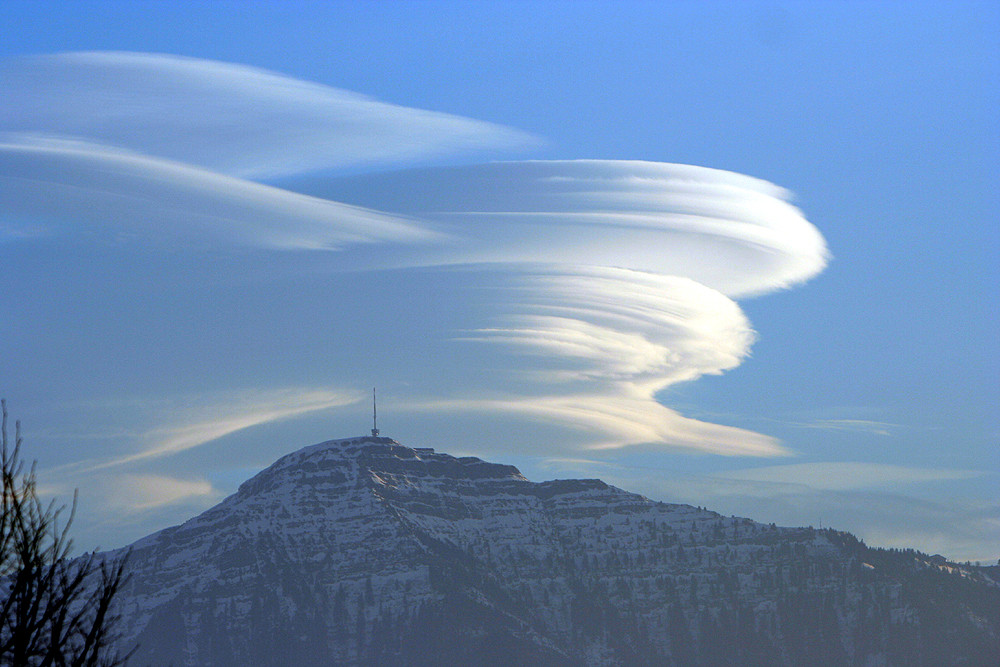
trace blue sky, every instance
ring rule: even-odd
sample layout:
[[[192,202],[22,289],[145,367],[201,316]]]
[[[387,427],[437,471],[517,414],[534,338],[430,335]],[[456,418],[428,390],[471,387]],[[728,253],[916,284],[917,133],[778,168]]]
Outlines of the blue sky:
[[[960,559],[995,560],[1000,537],[998,308],[1000,129],[1000,10],[992,3],[279,3],[7,2],[1,17],[0,180],[0,391],[24,423],[28,450],[54,494],[81,489],[78,544],[117,546],[206,508],[286,450],[366,430],[366,388],[380,386],[384,432],[404,443],[516,462],[530,478],[596,476],[655,498],[687,502],[768,522],[829,525],[853,531],[874,545],[910,546]],[[40,60],[22,56],[80,52],[152,52]]]

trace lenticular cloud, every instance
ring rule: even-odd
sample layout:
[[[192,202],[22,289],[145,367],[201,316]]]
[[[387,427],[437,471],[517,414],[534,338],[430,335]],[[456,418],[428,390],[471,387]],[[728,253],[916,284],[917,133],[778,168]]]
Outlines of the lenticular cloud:
[[[723,294],[686,278],[602,267],[551,267],[527,267],[511,282],[509,300],[501,309],[512,314],[497,318],[502,325],[475,330],[462,340],[505,346],[524,356],[522,373],[545,392],[533,396],[534,389],[522,390],[521,395],[499,400],[473,402],[474,407],[522,414],[590,432],[592,448],[614,448],[626,443],[667,443],[676,447],[719,454],[768,456],[786,453],[776,440],[759,434],[686,418],[656,402],[655,393],[672,384],[723,371],[739,364],[755,337],[738,305]]]
[[[213,172],[203,168],[85,141],[13,133],[0,135],[0,204],[15,229],[40,220],[48,221],[48,232],[76,236],[98,232],[103,239],[137,237],[155,245],[201,247],[228,245],[291,249],[336,249],[359,244],[425,242],[440,235],[416,221],[293,192]]]
[[[441,262],[527,261],[616,267],[687,277],[732,296],[747,296],[790,286],[815,276],[825,265],[828,255],[823,237],[788,200],[788,192],[768,182],[727,171],[687,165],[617,160],[507,162],[448,169],[416,170],[384,175],[376,174],[350,179],[346,185],[312,184],[313,191],[347,197],[360,190],[381,209],[407,213],[440,223],[464,242],[431,255]]]
[[[111,238],[180,255],[204,246],[253,248],[256,260],[245,265],[250,283],[264,284],[289,249],[308,256],[311,291],[291,283],[257,340],[284,345],[254,377],[261,391],[293,377],[304,385],[359,385],[376,370],[358,354],[361,344],[389,340],[351,293],[344,275],[399,276],[392,345],[412,350],[412,367],[460,368],[408,379],[410,409],[448,414],[491,414],[565,429],[575,447],[610,448],[642,443],[729,455],[771,456],[787,453],[772,437],[684,417],[655,400],[664,387],[734,368],[748,355],[755,335],[735,299],[794,286],[819,273],[827,261],[826,243],[779,186],[718,169],[652,162],[603,160],[506,162],[299,181],[295,192],[248,180],[341,167],[394,165],[466,151],[530,146],[533,140],[524,133],[482,122],[387,104],[340,90],[237,65],[151,54],[83,53],[19,60],[0,68],[0,201],[9,238],[0,251],[15,252],[17,235],[65,236],[84,246]],[[318,313],[336,313],[350,328],[338,328],[340,365],[323,368],[284,361],[288,351],[323,344],[322,333],[304,325]],[[180,312],[192,288],[180,273],[157,287]],[[243,316],[214,318],[215,336],[240,335]],[[463,283],[428,292],[408,291],[421,275]],[[112,302],[93,298],[93,317],[114,317]],[[338,287],[316,298],[315,281],[324,274]],[[194,364],[176,371],[194,383],[202,370]],[[199,281],[229,280],[210,268],[201,269]],[[140,331],[122,345],[150,345]],[[445,312],[463,315],[444,326]],[[286,320],[304,317],[300,331]]]
[[[433,156],[449,156],[473,150],[520,149],[538,142],[526,133],[472,119],[385,103],[359,94],[242,65],[162,54],[115,52],[84,52],[20,58],[0,68],[0,129],[8,131],[68,135],[205,167],[227,174],[248,177],[269,177],[320,169],[386,164],[399,165]]]

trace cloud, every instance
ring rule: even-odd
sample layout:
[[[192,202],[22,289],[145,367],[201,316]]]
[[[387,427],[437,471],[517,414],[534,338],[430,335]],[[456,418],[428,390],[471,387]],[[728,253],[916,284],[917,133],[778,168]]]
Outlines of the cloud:
[[[195,448],[241,430],[310,413],[353,404],[363,399],[366,395],[355,392],[302,388],[288,388],[278,390],[256,391],[213,397],[201,397],[186,407],[175,404],[165,409],[163,405],[154,410],[155,425],[136,438],[146,444],[139,451],[100,461],[79,462],[54,471],[60,473],[81,474],[173,455]]]
[[[822,430],[827,430],[871,433],[876,435],[889,436],[893,429],[899,428],[899,424],[871,420],[851,419],[819,419],[811,422],[791,422],[786,425],[802,428],[808,428]]]
[[[77,551],[101,550],[101,545],[113,547],[122,545],[204,510],[220,501],[226,494],[197,472],[177,476],[155,472],[126,473],[119,470],[103,470],[89,473],[82,478],[73,522],[74,546]],[[56,488],[39,489],[43,501],[53,503],[53,507],[68,509],[73,485],[64,485]]]
[[[941,553],[954,560],[980,560],[994,563],[998,555],[995,545],[1000,543],[1000,506],[960,497],[943,500],[924,497],[916,479],[904,494],[874,486],[867,488],[825,489],[783,483],[701,477],[688,479],[674,478],[642,485],[648,495],[662,500],[687,502],[707,506],[717,511],[752,517],[757,520],[785,525],[808,525],[830,527],[855,533],[872,546],[918,549],[930,554]]]
[[[21,236],[45,232],[86,248],[139,242],[181,257],[207,248],[250,247],[259,252],[240,268],[264,284],[267,270],[308,254],[313,279],[327,269],[328,284],[305,288],[292,277],[264,327],[284,329],[284,321],[300,322],[305,331],[267,339],[280,346],[256,379],[264,390],[290,375],[323,386],[331,366],[278,367],[288,348],[323,349],[333,335],[345,342],[338,381],[351,387],[366,370],[354,363],[355,351],[369,340],[403,349],[402,366],[435,368],[406,401],[417,409],[504,414],[561,426],[580,440],[577,447],[608,448],[642,444],[729,455],[772,456],[790,453],[770,436],[688,418],[656,402],[656,394],[668,386],[735,368],[749,353],[755,334],[734,298],[790,287],[817,274],[827,263],[826,242],[777,185],[731,172],[678,164],[606,160],[508,162],[308,181],[294,192],[238,178],[406,160],[473,147],[524,144],[526,135],[484,123],[389,105],[334,89],[230,64],[148,54],[82,53],[18,60],[1,71],[7,94],[0,108],[0,205]],[[132,452],[104,459],[97,468],[133,463],[181,452],[249,426],[299,415],[352,401],[341,393],[292,392],[291,399],[265,391],[256,398],[211,407],[200,417],[171,415]],[[151,258],[134,273],[78,271],[89,282],[87,317],[114,322],[133,310],[126,299],[100,301],[103,289],[113,296],[118,286],[99,283],[99,274],[119,283],[141,280],[182,313],[204,306],[191,292],[209,291],[225,270],[209,259],[193,265],[171,261],[161,268]],[[397,313],[391,334],[377,329],[368,301],[347,296],[379,273],[398,286],[384,300]],[[439,279],[469,279],[478,289],[429,290],[404,305],[413,283],[432,273]],[[242,337],[245,313],[227,321],[212,308],[213,338]],[[463,313],[459,327],[423,326],[444,312]],[[331,314],[317,330],[305,325],[316,310]],[[258,310],[253,293],[239,303],[244,310]],[[458,353],[467,365],[445,378]],[[346,270],[366,275],[362,281],[342,279]],[[166,334],[158,336],[160,348],[174,344]],[[325,255],[300,251],[338,249]]]
[[[192,499],[217,499],[220,495],[208,480],[200,479],[191,480],[151,474],[125,474],[109,480],[111,491],[105,501],[123,509],[131,511],[142,511]]]
[[[111,242],[140,241],[169,248],[195,248],[238,245],[284,249],[338,249],[353,245],[379,243],[424,243],[442,236],[414,220],[300,194],[208,171],[202,168],[87,142],[48,136],[0,133],[0,201],[9,229],[23,228],[20,237],[58,233],[83,241]]]
[[[625,386],[604,393],[588,395],[576,393],[563,395],[524,397],[494,400],[484,399],[467,399],[406,404],[401,408],[413,410],[495,412],[526,416],[538,421],[555,423],[576,433],[573,448],[588,450],[618,449],[630,445],[651,445],[728,456],[770,457],[791,454],[774,438],[743,429],[705,422],[685,417],[655,401],[652,397],[630,393],[632,388]],[[540,446],[558,451],[560,447],[550,444]]]
[[[686,418],[656,403],[655,394],[670,385],[734,368],[748,355],[755,335],[734,298],[783,288],[810,278],[824,268],[828,254],[823,237],[788,200],[787,192],[767,182],[725,171],[690,166],[635,161],[583,160],[579,161],[514,162],[313,180],[299,185],[303,191],[382,208],[433,222],[449,236],[449,242],[414,248],[413,265],[461,265],[500,275],[490,292],[492,323],[456,335],[456,342],[488,343],[508,349],[508,368],[523,369],[519,395],[494,396],[504,391],[468,392],[469,398],[427,402],[439,409],[487,410],[528,415],[575,428],[588,446],[608,447],[653,443],[720,454],[770,456],[790,453],[771,437]]]
[[[558,267],[507,268],[514,273],[493,296],[504,326],[474,329],[457,340],[503,346],[511,351],[510,367],[523,369],[522,376],[535,383],[530,395],[494,400],[471,399],[447,402],[449,409],[488,410],[529,415],[575,429],[581,442],[597,448],[619,447],[627,444],[654,443],[725,455],[775,456],[788,453],[775,439],[740,429],[688,419],[656,402],[655,394],[669,385],[733,368],[748,354],[754,335],[739,306],[723,295],[686,278],[603,267]],[[431,404],[442,410],[441,402]]]
[[[974,470],[908,467],[896,465],[861,462],[818,462],[753,468],[728,472],[718,475],[730,479],[806,486],[817,490],[848,490],[884,487],[899,484],[967,479],[982,476],[985,472]]]
[[[189,517],[191,512],[205,510],[236,489],[223,484],[217,486],[206,478],[231,468],[234,458],[220,459],[216,451],[192,457],[191,451],[239,431],[351,405],[369,397],[366,393],[316,388],[293,387],[280,389],[202,394],[149,399],[134,396],[121,400],[81,401],[65,407],[75,413],[77,422],[91,415],[111,415],[98,418],[99,422],[117,427],[133,422],[123,433],[105,433],[105,454],[44,469],[39,474],[45,484],[38,490],[42,497],[60,507],[67,504],[75,489],[80,489],[76,528],[94,535],[85,542],[85,548],[94,548],[98,543],[119,544],[142,536],[170,522]],[[242,469],[259,470],[259,453],[241,445],[238,450],[242,458],[235,459]],[[52,445],[51,439],[60,440],[58,434],[40,435],[31,429],[32,444]],[[123,443],[126,453],[107,452],[114,442]],[[74,434],[61,437],[77,446]],[[90,438],[101,439],[100,433],[90,433]]]
[[[720,222],[707,219],[708,209],[729,210],[748,197],[731,183],[752,184],[757,200],[768,188],[760,182],[724,172],[662,165],[669,174],[697,174],[704,231],[691,218],[680,226],[650,222],[635,239],[614,215],[604,223],[582,209],[590,198],[565,200],[577,208],[568,227],[545,219],[454,222],[452,214],[422,210],[429,223],[411,214],[388,214],[256,184],[177,163],[66,140],[19,137],[0,146],[0,168],[14,185],[1,202],[22,218],[66,218],[81,228],[65,232],[86,242],[90,233],[101,244],[110,231],[130,237],[144,232],[162,246],[184,251],[200,244],[241,244],[275,250],[340,247],[334,267],[374,270],[392,264],[409,266],[411,274],[444,265],[458,266],[486,289],[450,295],[454,299],[487,298],[463,329],[450,332],[452,345],[487,344],[499,350],[506,368],[522,371],[518,386],[467,386],[467,407],[520,414],[570,426],[590,447],[653,443],[720,454],[770,456],[789,453],[772,437],[686,418],[657,403],[654,396],[667,386],[734,368],[748,355],[755,335],[737,303],[722,292],[682,273],[693,263],[705,272],[748,278],[742,288],[753,291],[790,281],[787,266],[774,264],[775,251],[756,254],[764,214],[747,209],[741,219]],[[652,187],[633,172],[657,171],[657,165],[601,162],[600,174],[617,173],[641,195]],[[594,164],[560,163],[545,166],[542,181],[563,182]],[[742,268],[734,265],[725,250],[740,244],[748,248]],[[804,238],[816,230],[796,213],[789,224]],[[425,380],[424,395],[450,401],[430,378]],[[822,243],[801,251],[821,263]],[[457,308],[457,303],[439,303],[440,291],[426,307]],[[669,199],[673,186],[662,182],[657,201]],[[537,195],[524,192],[525,204],[507,208],[526,209]],[[617,184],[616,197],[628,199],[624,185]],[[649,270],[648,258],[655,256],[660,272]],[[367,326],[364,313],[355,314],[359,327]],[[213,432],[212,423],[198,424],[198,428]],[[533,174],[540,165],[525,163]],[[400,322],[404,331],[416,323]]]
[[[404,163],[474,151],[522,149],[539,143],[526,133],[481,121],[385,103],[355,93],[242,65],[162,54],[117,52],[81,52],[18,58],[0,66],[0,127],[10,131],[66,135],[196,165],[227,174],[256,179],[323,169]]]
[[[724,295],[687,278],[609,267],[512,267],[507,296],[495,296],[507,313],[501,319],[508,326],[475,330],[463,339],[515,346],[538,357],[559,357],[576,362],[571,377],[610,382],[627,382],[654,392],[673,383],[691,380],[705,374],[717,374],[737,365],[748,353],[755,336],[739,306]]]
[[[270,250],[340,248],[332,268],[374,271],[391,265],[410,267],[409,275],[443,266],[458,267],[486,289],[449,294],[451,299],[485,299],[463,329],[450,332],[450,345],[487,344],[501,351],[492,355],[521,376],[516,386],[466,386],[467,408],[515,413],[569,426],[589,446],[608,447],[652,443],[719,454],[769,456],[789,453],[774,438],[687,418],[657,403],[655,394],[668,386],[734,368],[749,354],[755,333],[732,296],[702,282],[711,278],[739,293],[776,289],[820,270],[826,249],[814,228],[781,199],[783,191],[763,182],[727,172],[676,165],[604,161],[502,164],[451,170],[420,170],[406,173],[408,185],[386,203],[405,211],[391,214],[240,180],[195,167],[77,141],[16,135],[0,146],[0,171],[12,185],[0,199],[14,217],[68,220],[65,233],[84,242],[106,243],[107,236],[151,238],[157,246],[183,251],[202,245],[245,245]],[[489,182],[504,193],[473,199],[490,214],[460,211],[471,187]],[[428,378],[422,389],[429,403],[461,409]],[[441,291],[414,314],[423,317],[428,308],[457,308],[458,302],[440,303]],[[353,316],[363,330],[369,320],[359,312]],[[435,210],[448,199],[458,210]],[[211,422],[196,426],[214,433]],[[417,323],[403,321],[404,331]]]
[[[530,262],[625,268],[654,274],[686,277],[732,297],[753,295],[788,287],[813,277],[825,267],[829,254],[822,236],[789,201],[788,192],[763,180],[721,170],[680,164],[614,160],[508,162],[450,168],[421,169],[385,174],[371,174],[336,180],[316,179],[299,185],[306,192],[369,205],[438,222],[460,242],[425,251],[422,260],[429,263]]]

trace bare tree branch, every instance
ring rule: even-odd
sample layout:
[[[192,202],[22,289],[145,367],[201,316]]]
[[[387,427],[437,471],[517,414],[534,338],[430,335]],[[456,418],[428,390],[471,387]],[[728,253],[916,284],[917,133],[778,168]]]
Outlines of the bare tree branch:
[[[66,509],[53,503],[45,504],[38,498],[35,465],[26,468],[21,456],[22,441],[20,423],[16,421],[13,442],[9,439],[6,401],[0,401],[2,416],[0,452],[0,482],[3,486],[0,507],[0,664],[23,665],[33,667],[112,667],[125,664],[128,658],[115,652],[116,628],[120,619],[113,611],[113,598],[126,579],[127,554],[109,558],[93,552],[72,559],[72,541],[69,535],[77,507],[76,492],[64,523],[61,519]]]

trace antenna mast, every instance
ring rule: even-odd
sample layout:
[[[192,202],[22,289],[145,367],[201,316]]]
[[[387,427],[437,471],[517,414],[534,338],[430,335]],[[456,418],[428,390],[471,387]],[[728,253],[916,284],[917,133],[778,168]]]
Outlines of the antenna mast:
[[[377,427],[377,409],[375,389],[373,386],[373,427],[371,433],[373,437],[379,437],[379,431]]]

